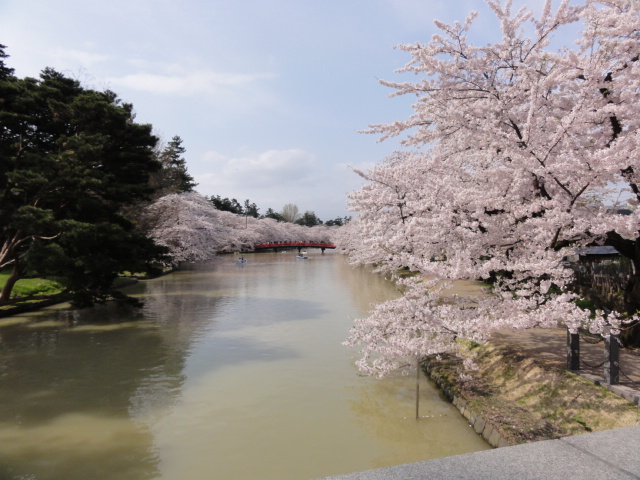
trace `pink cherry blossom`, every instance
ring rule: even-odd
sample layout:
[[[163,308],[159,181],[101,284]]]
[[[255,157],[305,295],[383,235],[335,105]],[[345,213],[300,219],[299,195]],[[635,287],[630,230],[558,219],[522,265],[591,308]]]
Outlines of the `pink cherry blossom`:
[[[358,364],[363,370],[381,375],[408,363],[407,358],[455,350],[457,338],[484,341],[497,328],[521,329],[561,324],[574,331],[581,326],[599,331],[617,316],[598,313],[594,318],[576,306],[570,287],[573,272],[564,259],[584,246],[597,243],[615,246],[640,268],[639,213],[635,208],[630,215],[617,215],[615,200],[638,201],[640,98],[640,3],[634,0],[589,1],[579,6],[564,0],[555,11],[548,1],[538,19],[525,9],[511,12],[511,2],[486,1],[500,22],[503,37],[494,43],[474,46],[468,38],[477,14],[471,14],[464,23],[435,22],[440,31],[430,42],[398,46],[412,58],[399,72],[413,75],[405,82],[380,82],[394,90],[393,94],[414,96],[413,114],[405,120],[371,127],[368,132],[384,139],[400,135],[404,148],[367,172],[358,172],[368,183],[350,195],[351,208],[358,216],[340,232],[339,243],[354,264],[376,265],[380,272],[396,277],[397,270],[406,268],[418,273],[418,280],[403,280],[405,291],[399,299],[377,305],[369,317],[357,320],[346,343],[362,347],[363,357]],[[492,281],[491,290],[478,299],[442,299],[441,286],[456,279]],[[583,27],[577,43],[559,51],[550,47],[551,39],[578,21]],[[435,283],[419,282],[426,277]]]

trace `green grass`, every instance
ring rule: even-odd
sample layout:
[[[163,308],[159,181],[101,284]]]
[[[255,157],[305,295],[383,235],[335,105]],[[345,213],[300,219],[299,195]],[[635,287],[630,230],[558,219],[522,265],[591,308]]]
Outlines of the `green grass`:
[[[59,294],[64,290],[64,286],[55,280],[43,278],[24,278],[17,281],[11,293],[11,299],[25,298],[35,296],[51,296]],[[117,277],[114,283],[114,288],[129,284],[131,281],[131,276]],[[0,290],[3,288],[9,276],[9,271],[2,271],[0,274]]]
[[[18,298],[36,296],[54,295],[63,292],[63,286],[56,281],[42,278],[27,278],[18,280],[12,291],[11,298]],[[4,286],[9,276],[9,272],[0,272],[0,289]]]

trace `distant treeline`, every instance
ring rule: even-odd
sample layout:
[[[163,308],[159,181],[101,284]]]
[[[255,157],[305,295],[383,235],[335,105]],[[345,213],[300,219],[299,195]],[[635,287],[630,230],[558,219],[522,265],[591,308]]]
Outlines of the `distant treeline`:
[[[257,218],[271,218],[280,221],[294,223],[305,226],[325,225],[330,226],[341,226],[347,223],[352,217],[337,217],[331,220],[323,221],[312,211],[307,211],[301,215],[298,212],[298,207],[293,204],[288,204],[284,206],[281,212],[277,212],[270,208],[267,209],[265,214],[260,215],[258,206],[247,198],[244,202],[244,206],[240,204],[236,198],[223,198],[219,195],[207,197],[218,210],[231,212],[240,215],[245,215]]]

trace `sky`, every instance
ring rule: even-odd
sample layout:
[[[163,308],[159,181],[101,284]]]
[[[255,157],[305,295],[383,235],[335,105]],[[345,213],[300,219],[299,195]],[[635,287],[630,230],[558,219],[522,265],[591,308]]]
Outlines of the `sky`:
[[[47,66],[81,81],[86,88],[114,90],[123,101],[133,104],[137,122],[153,124],[154,131],[166,144],[174,135],[182,138],[189,173],[196,179],[198,193],[252,201],[263,215],[269,207],[277,212],[291,202],[302,212],[312,211],[324,221],[349,215],[346,195],[363,183],[353,169],[368,169],[400,147],[395,140],[379,142],[376,136],[360,133],[371,124],[387,123],[408,118],[414,98],[388,98],[392,90],[379,84],[379,80],[413,80],[412,76],[395,74],[410,58],[393,47],[401,43],[427,42],[436,31],[432,20],[463,21],[471,9],[480,12],[476,30],[480,41],[496,33],[498,25],[483,0],[40,0],[0,0],[0,40],[10,57],[6,62],[18,77],[35,77]],[[543,0],[530,0],[531,8],[539,8]]]

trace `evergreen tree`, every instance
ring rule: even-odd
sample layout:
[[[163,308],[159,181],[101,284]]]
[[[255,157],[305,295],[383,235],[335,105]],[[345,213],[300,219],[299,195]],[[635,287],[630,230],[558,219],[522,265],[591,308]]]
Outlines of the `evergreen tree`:
[[[272,208],[268,208],[263,218],[270,218],[276,220],[280,222],[285,222],[285,220],[283,216],[279,213],[274,211]]]
[[[244,214],[255,218],[259,218],[259,210],[256,204],[254,203],[250,203],[250,199],[246,199],[244,203]]]
[[[222,198],[218,195],[209,197],[211,201],[217,210],[226,211],[240,215],[244,214],[244,209],[235,198],[230,199],[228,198]]]
[[[186,161],[183,156],[187,150],[182,145],[182,139],[178,136],[174,136],[170,142],[158,153],[158,159],[161,164],[162,168],[157,172],[152,175],[150,183],[156,191],[156,197],[158,197],[172,193],[177,193],[192,192],[197,184],[187,170]]]
[[[322,224],[322,221],[316,216],[314,212],[310,211],[306,211],[299,219],[295,221],[295,223],[301,225],[310,227]]]
[[[39,78],[17,79],[4,64],[4,46],[0,48],[0,159],[0,268],[12,268],[12,274],[0,295],[0,304],[8,302],[15,282],[26,274],[58,275],[78,303],[85,304],[113,297],[112,282],[122,270],[148,270],[152,262],[161,257],[161,250],[147,237],[134,231],[134,225],[120,213],[123,207],[147,199],[152,192],[148,176],[160,168],[152,153],[157,140],[151,133],[151,126],[134,123],[133,105],[124,103],[111,91],[100,92],[83,88],[80,83],[50,68],[44,69]]]
[[[346,225],[349,221],[350,217],[346,216],[348,217],[336,217],[335,219],[329,220],[324,223],[327,226],[342,226]]]

